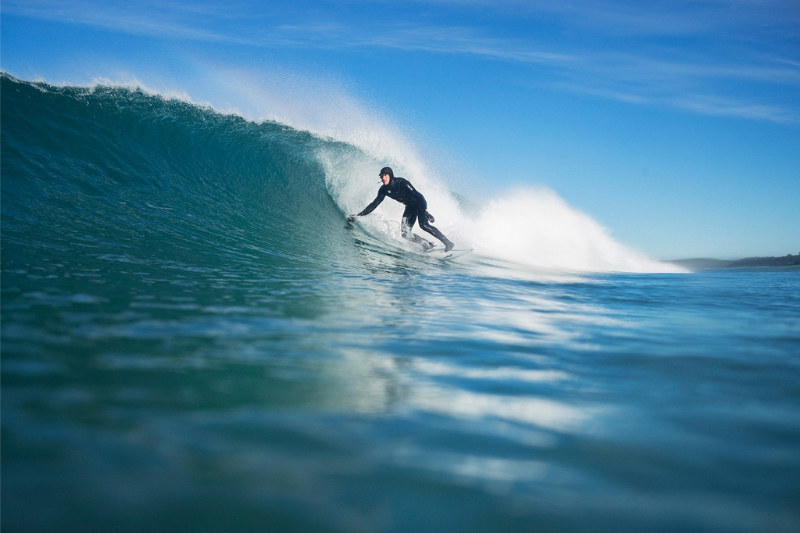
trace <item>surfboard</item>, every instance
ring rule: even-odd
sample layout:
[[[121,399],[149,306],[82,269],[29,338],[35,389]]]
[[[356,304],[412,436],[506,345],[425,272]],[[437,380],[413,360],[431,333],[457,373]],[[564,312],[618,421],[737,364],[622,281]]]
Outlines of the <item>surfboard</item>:
[[[388,245],[392,248],[402,251],[411,251],[416,254],[420,253],[427,256],[434,257],[441,260],[449,260],[456,259],[474,250],[471,248],[454,248],[446,253],[443,245],[437,244],[432,248],[424,252],[420,249],[418,245],[405,241],[404,246],[399,246],[391,242],[387,242],[384,235],[377,235],[356,218],[353,220],[347,220],[347,227],[357,227],[362,230],[368,235],[384,245]]]
[[[454,248],[447,252],[445,252],[444,247],[438,245],[425,252],[429,256],[435,257],[442,260],[448,260],[455,259],[464,255],[474,250],[470,248]]]

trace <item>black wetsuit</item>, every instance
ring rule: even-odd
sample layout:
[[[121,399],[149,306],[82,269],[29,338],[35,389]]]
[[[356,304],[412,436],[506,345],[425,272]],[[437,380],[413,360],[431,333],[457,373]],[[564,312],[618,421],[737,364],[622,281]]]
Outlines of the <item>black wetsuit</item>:
[[[402,218],[402,233],[403,237],[416,243],[421,244],[428,242],[412,233],[411,229],[417,220],[422,229],[447,245],[452,243],[436,228],[429,223],[427,215],[427,203],[423,195],[417,191],[409,181],[401,177],[392,177],[388,185],[382,185],[379,189],[377,196],[358,216],[368,215],[388,196],[406,206]]]

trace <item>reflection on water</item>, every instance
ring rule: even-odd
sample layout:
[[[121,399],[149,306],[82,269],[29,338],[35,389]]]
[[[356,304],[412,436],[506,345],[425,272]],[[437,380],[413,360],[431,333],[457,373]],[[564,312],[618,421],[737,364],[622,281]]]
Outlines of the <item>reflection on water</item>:
[[[550,370],[538,370],[510,367],[488,368],[465,368],[450,364],[420,359],[414,362],[414,367],[418,371],[431,376],[445,376],[460,377],[473,379],[511,381],[544,382],[553,382],[566,379],[568,375],[562,371]]]
[[[682,282],[625,277],[544,279],[494,276],[469,264],[444,264],[361,249],[358,262],[334,264],[309,279],[255,273],[234,279],[225,272],[183,269],[192,285],[153,284],[153,271],[106,280],[107,291],[92,290],[93,277],[30,278],[24,269],[3,272],[3,482],[12,525],[45,530],[60,524],[94,523],[98,532],[128,524],[135,531],[155,522],[168,531],[173,514],[201,529],[224,514],[236,513],[244,530],[268,524],[283,530],[438,531],[437,523],[460,524],[455,530],[528,531],[544,520],[558,530],[637,530],[642,523],[669,530],[680,524],[724,530],[756,531],[762,522],[788,532],[798,519],[776,499],[754,500],[748,496],[754,483],[760,494],[786,496],[798,484],[797,419],[785,415],[800,396],[782,359],[800,337],[786,319],[760,323],[739,348],[774,359],[752,359],[745,376],[724,356],[726,327],[754,317],[746,314],[715,315],[665,304],[646,290],[661,290],[665,302],[703,302],[690,278]],[[773,326],[780,340],[761,348]],[[777,512],[786,515],[782,522],[762,521]]]
[[[347,407],[362,412],[400,412],[421,414],[428,413],[482,423],[484,419],[496,419],[520,423],[561,432],[578,431],[581,425],[597,408],[581,407],[547,398],[534,386],[543,383],[555,383],[570,379],[564,371],[515,368],[491,368],[467,367],[432,361],[417,357],[397,359],[391,356],[377,356],[373,353],[366,355],[355,351],[348,353],[344,369],[338,368],[336,377],[346,382],[341,385],[349,390],[346,396],[356,403]],[[492,381],[498,389],[505,389],[516,382],[520,382],[512,390],[505,393],[491,391],[491,387],[487,388],[487,381]],[[529,390],[524,389],[526,383],[535,385]]]
[[[535,425],[544,428],[559,431],[574,429],[589,416],[586,411],[555,401],[532,397],[505,397],[497,395],[475,393],[462,390],[437,387],[422,387],[414,401],[414,405],[424,410],[456,417],[471,418],[479,422],[482,418],[495,417],[506,420]]]

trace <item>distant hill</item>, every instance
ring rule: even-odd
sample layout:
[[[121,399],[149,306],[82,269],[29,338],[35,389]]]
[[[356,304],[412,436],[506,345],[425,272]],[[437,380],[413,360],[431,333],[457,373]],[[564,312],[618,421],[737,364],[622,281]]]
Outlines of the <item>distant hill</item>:
[[[800,266],[800,254],[796,255],[790,254],[782,257],[750,257],[737,260],[723,260],[707,258],[698,258],[675,260],[669,262],[691,270],[745,267],[773,267]]]

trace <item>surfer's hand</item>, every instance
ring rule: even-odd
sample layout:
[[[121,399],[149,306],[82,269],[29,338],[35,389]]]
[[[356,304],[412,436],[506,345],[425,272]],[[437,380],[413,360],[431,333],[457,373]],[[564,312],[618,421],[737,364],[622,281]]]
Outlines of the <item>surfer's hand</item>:
[[[435,218],[431,214],[426,212],[426,217],[428,221],[428,222],[433,223],[435,222]]]
[[[355,217],[358,215],[352,215],[354,214],[348,215],[347,220],[347,221],[352,223],[353,222],[355,221]]]

